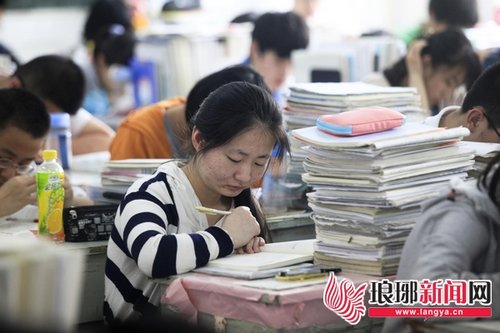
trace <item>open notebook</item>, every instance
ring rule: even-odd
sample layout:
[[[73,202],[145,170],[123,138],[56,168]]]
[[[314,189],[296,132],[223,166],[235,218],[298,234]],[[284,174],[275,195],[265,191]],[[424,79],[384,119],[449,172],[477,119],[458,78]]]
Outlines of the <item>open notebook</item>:
[[[295,264],[304,263],[313,259],[314,247],[315,239],[309,239],[305,240],[281,242],[267,244],[262,248],[262,252],[251,254],[239,254],[235,253],[229,256],[210,261],[206,266],[195,270],[197,272],[250,279],[261,278],[275,275],[282,268]]]

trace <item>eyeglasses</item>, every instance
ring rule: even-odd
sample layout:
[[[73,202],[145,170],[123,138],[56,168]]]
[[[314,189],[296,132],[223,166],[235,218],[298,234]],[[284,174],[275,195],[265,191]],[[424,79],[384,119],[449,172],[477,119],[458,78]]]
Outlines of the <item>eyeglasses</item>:
[[[7,158],[0,158],[0,170],[4,169],[15,168],[17,173],[21,175],[25,175],[30,173],[35,169],[35,165],[33,161],[27,164],[22,164],[20,165],[15,163],[11,160]]]
[[[497,135],[500,139],[500,133],[494,123],[491,119],[484,110],[483,113],[483,114],[486,119],[487,119],[489,127],[491,127],[493,130]]]

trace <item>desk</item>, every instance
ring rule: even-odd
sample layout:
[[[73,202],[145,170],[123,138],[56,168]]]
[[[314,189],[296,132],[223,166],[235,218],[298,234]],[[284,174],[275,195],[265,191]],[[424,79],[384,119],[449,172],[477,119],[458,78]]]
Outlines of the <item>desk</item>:
[[[322,298],[325,284],[321,284],[279,291],[252,288],[239,285],[236,279],[206,275],[197,273],[190,273],[171,280],[159,281],[162,290],[161,305],[161,315],[170,315],[174,312],[179,313],[200,324],[216,331],[235,332],[278,332],[292,330],[296,332],[331,331],[338,332],[378,332],[384,320],[365,317],[354,327],[349,324],[325,307]],[[374,277],[356,274],[341,274],[358,284],[366,281]]]
[[[103,319],[102,310],[104,295],[104,268],[106,257],[107,241],[98,241],[94,242],[74,243],[65,242],[57,245],[64,251],[76,251],[74,250],[84,251],[85,259],[84,275],[83,279],[82,292],[80,299],[80,306],[78,318],[79,323],[101,320]],[[33,238],[35,237],[31,230],[36,229],[38,224],[32,222],[12,221],[7,221],[4,219],[0,219],[0,239],[3,237],[24,237]]]

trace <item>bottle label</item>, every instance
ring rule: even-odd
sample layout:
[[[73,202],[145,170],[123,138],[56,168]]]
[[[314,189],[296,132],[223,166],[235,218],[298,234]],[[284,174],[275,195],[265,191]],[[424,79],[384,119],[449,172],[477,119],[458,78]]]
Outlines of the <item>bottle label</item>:
[[[56,241],[64,241],[63,218],[62,216],[64,204],[64,189],[63,185],[64,181],[64,173],[60,172],[38,172],[36,176],[38,205],[39,210],[38,221],[38,233],[42,236],[47,236]]]

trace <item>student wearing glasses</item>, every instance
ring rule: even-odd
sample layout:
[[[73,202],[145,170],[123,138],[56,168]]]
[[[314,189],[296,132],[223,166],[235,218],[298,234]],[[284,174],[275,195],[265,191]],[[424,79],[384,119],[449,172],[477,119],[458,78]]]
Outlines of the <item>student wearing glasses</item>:
[[[23,89],[0,89],[0,217],[12,215],[28,205],[36,203],[36,195],[35,178],[33,174],[35,167],[34,161],[43,147],[50,124],[49,115],[43,102],[33,94]],[[74,205],[91,203],[87,199],[79,198],[74,200],[72,188],[67,181],[65,185],[65,205]]]
[[[461,107],[457,106],[452,106],[444,108],[440,113],[435,116],[427,118],[424,123],[431,125],[450,128],[462,126],[466,127],[470,130],[471,134],[463,139],[468,141],[500,143],[500,62],[487,68],[474,83],[471,88],[467,93]]]

